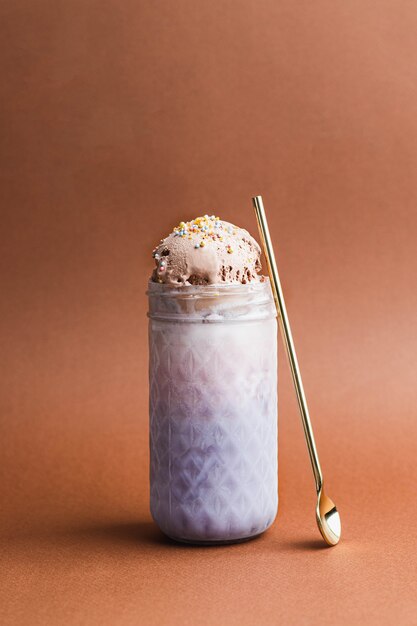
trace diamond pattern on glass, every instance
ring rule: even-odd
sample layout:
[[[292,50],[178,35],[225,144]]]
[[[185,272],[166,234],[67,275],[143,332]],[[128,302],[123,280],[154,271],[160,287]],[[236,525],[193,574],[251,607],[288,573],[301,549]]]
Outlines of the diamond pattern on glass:
[[[150,320],[150,393],[151,511],[156,522],[165,533],[177,539],[189,541],[225,541],[246,538],[263,532],[275,519],[277,507],[277,400],[276,321],[272,319],[238,324],[173,324]]]

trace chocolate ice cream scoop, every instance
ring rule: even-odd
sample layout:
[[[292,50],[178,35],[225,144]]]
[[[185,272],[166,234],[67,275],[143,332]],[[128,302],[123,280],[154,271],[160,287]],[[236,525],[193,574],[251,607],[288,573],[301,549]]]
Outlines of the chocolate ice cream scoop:
[[[252,281],[257,282],[265,279],[260,275],[261,267],[260,259],[261,249],[257,242],[247,231],[217,217],[205,215],[188,222],[182,222],[153,250],[156,266],[152,275],[152,281],[161,283],[190,285],[228,283],[240,283],[244,284]]]

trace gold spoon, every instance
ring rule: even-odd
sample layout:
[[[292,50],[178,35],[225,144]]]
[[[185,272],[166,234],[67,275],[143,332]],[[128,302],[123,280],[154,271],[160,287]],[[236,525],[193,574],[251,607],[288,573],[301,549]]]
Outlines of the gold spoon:
[[[323,479],[305,395],[291,331],[282,290],[266,217],[261,195],[252,198],[264,252],[266,259],[281,330],[288,357],[299,406],[304,431],[316,485],[317,496],[316,517],[317,524],[322,536],[326,543],[332,546],[338,544],[341,534],[341,523],[339,514],[333,501],[325,494],[323,486]]]

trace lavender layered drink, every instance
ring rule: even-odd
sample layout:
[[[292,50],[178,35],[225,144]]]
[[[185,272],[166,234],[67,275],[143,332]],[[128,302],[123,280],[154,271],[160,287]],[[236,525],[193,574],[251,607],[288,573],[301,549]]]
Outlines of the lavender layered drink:
[[[202,543],[231,542],[250,538],[261,533],[271,525],[277,513],[277,333],[275,309],[268,280],[260,275],[260,248],[248,232],[213,216],[205,216],[178,226],[154,251],[156,266],[149,285],[150,405],[150,456],[151,510],[154,520],[165,534],[179,541]]]

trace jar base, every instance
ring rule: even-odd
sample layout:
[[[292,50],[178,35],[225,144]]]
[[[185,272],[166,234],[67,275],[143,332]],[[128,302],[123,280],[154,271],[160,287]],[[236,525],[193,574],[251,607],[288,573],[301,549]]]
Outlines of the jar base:
[[[266,531],[262,531],[254,535],[251,535],[247,537],[225,540],[191,540],[180,538],[175,537],[164,533],[168,538],[177,543],[188,545],[203,546],[216,546],[229,545],[243,543],[250,541],[257,538],[261,536]]]

